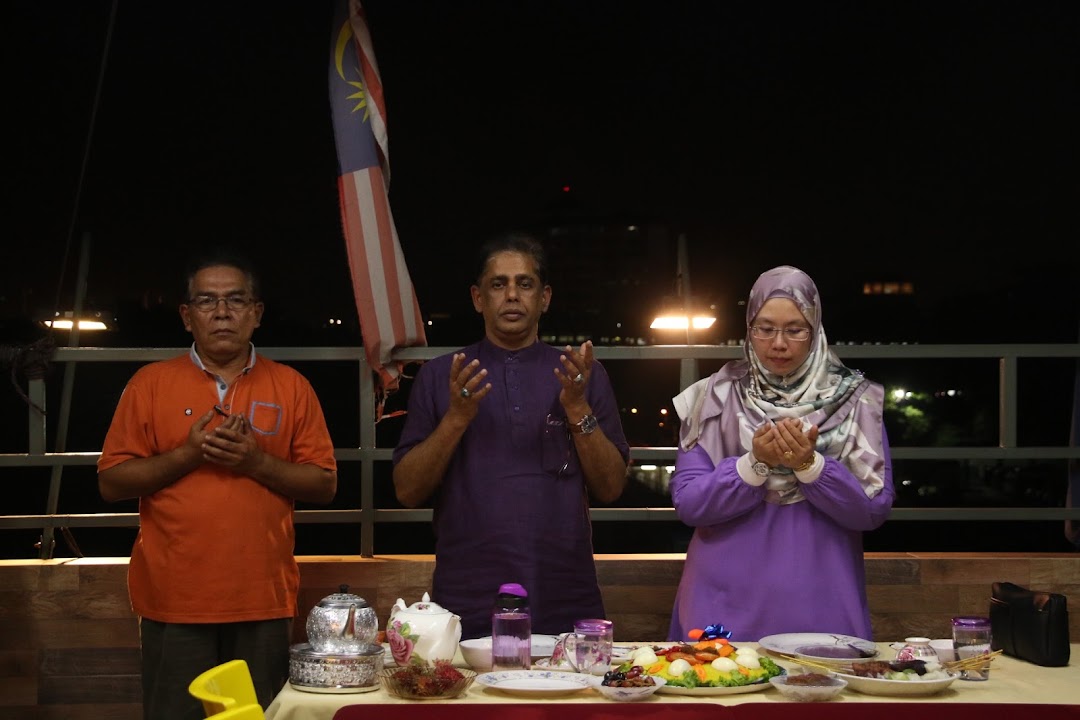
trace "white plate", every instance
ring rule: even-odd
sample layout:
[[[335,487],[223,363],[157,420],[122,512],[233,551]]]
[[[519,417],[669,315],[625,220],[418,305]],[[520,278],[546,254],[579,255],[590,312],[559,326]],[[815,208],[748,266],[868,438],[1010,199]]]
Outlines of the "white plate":
[[[478,675],[475,682],[490,688],[515,695],[538,697],[548,697],[569,694],[593,687],[598,680],[596,676],[564,672],[535,670],[527,671],[522,670],[493,672]]]
[[[769,689],[773,686],[766,679],[747,685],[728,687],[704,687],[688,688],[666,684],[655,690],[659,694],[681,695],[692,696],[707,696],[739,694],[757,692]]]
[[[878,654],[878,650],[874,642],[857,637],[840,634],[812,633],[790,633],[784,634],[770,635],[759,640],[759,646],[772,652],[794,655],[810,658],[833,660],[841,659],[862,660],[874,657]],[[863,651],[868,654],[862,657],[838,657],[825,654],[817,654],[810,652],[799,652],[799,648],[806,648],[816,646],[849,650],[853,647]]]
[[[550,657],[544,657],[538,660],[534,659],[533,665],[533,669],[542,670],[553,670],[569,672],[575,672],[569,663],[565,661],[561,661],[557,664],[553,665]],[[618,665],[629,659],[631,654],[638,646],[617,646],[613,646],[611,661],[613,665]]]
[[[552,665],[550,657],[537,660],[533,663],[533,669],[545,671],[575,672],[568,662],[562,661],[557,664]]]
[[[835,674],[848,682],[848,688],[864,694],[882,696],[922,696],[933,695],[946,689],[959,677],[959,673],[950,673],[950,678],[935,680],[893,680],[863,677],[840,673]]]

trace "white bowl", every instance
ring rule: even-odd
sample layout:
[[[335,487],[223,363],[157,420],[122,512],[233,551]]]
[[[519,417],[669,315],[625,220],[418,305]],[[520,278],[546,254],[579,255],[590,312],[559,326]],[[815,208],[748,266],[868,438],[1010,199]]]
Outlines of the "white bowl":
[[[629,687],[607,686],[602,684],[603,677],[597,676],[595,687],[603,696],[611,700],[627,702],[640,701],[648,698],[667,682],[664,677],[653,676],[654,684],[649,686]]]
[[[825,701],[833,699],[848,685],[847,681],[834,675],[821,673],[815,670],[815,674],[825,675],[825,680],[821,680],[822,684],[808,685],[791,684],[790,679],[800,677],[800,675],[785,675],[770,677],[769,682],[786,698],[800,702],[810,702]]]
[[[492,667],[491,649],[492,639],[489,635],[484,637],[464,640],[459,641],[459,650],[466,663],[472,668],[480,672],[490,671]],[[550,657],[554,649],[557,638],[551,635],[533,634],[531,640],[531,658],[534,663],[541,658]]]
[[[957,660],[957,654],[955,649],[954,642],[950,637],[943,639],[932,639],[929,644],[932,649],[936,652],[939,662],[943,663]]]

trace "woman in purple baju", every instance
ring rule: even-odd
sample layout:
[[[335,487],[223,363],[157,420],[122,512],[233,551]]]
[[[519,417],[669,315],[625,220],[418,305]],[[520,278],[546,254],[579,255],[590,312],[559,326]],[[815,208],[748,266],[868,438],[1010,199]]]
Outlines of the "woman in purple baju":
[[[682,422],[676,469],[671,481],[672,502],[681,521],[694,528],[673,611],[669,640],[686,641],[690,630],[722,623],[734,640],[755,641],[772,634],[810,632],[845,634],[873,639],[865,590],[862,533],[878,527],[888,518],[894,499],[890,453],[883,421],[884,388],[843,364],[829,348],[821,320],[820,296],[812,279],[799,269],[784,265],[763,273],[754,284],[747,305],[747,335],[743,360],[733,361],[673,399]]]

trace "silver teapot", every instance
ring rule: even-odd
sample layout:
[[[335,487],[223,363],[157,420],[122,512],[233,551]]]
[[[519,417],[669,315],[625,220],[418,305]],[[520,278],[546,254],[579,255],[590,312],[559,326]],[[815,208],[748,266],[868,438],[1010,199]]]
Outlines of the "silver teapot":
[[[368,645],[375,641],[378,631],[378,621],[374,610],[362,597],[348,592],[348,585],[339,585],[339,591],[322,599],[309,613],[306,628],[309,643],[314,651],[321,653],[346,654],[357,654],[365,651]]]

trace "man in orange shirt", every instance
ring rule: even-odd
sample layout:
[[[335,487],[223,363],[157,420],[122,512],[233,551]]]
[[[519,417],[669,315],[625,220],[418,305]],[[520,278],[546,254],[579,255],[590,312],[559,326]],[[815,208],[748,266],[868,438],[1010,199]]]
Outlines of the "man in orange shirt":
[[[188,685],[200,672],[237,657],[248,662],[261,704],[266,707],[287,678],[290,623],[296,614],[299,573],[294,554],[293,502],[327,503],[335,496],[337,479],[334,449],[318,399],[308,381],[298,371],[256,353],[251,338],[265,311],[254,272],[244,259],[222,252],[197,261],[187,275],[186,301],[178,308],[185,327],[195,338],[189,353],[140,368],[125,387],[104,442],[98,465],[99,489],[105,501],[139,498],[140,529],[131,554],[128,581],[133,611],[140,617],[144,718],[156,720],[204,718],[202,706],[187,693]]]

